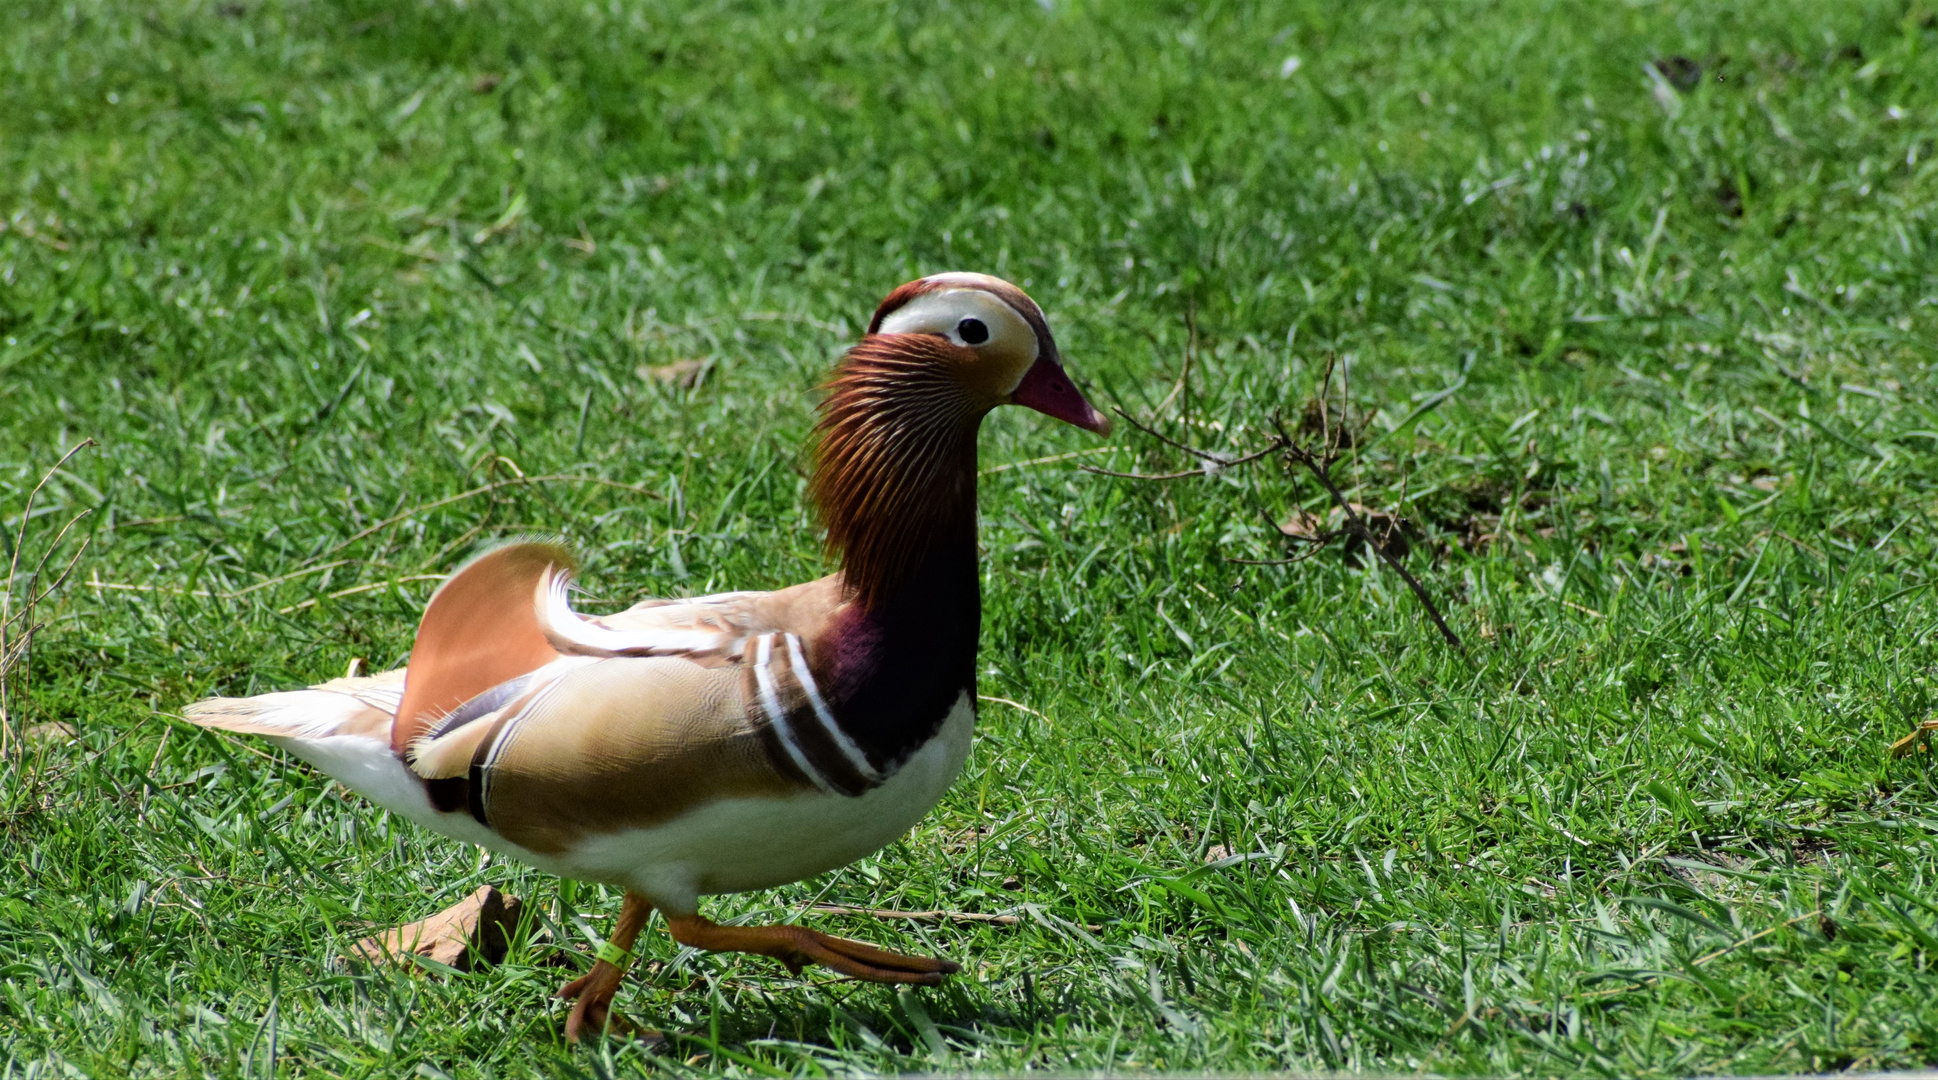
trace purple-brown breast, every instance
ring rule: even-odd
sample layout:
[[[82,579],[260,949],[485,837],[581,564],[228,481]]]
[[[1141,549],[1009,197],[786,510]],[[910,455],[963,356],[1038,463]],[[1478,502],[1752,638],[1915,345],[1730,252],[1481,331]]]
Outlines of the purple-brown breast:
[[[980,594],[973,529],[950,543],[937,546],[888,596],[875,605],[852,604],[840,611],[826,636],[810,644],[810,652],[830,707],[847,733],[883,772],[892,771],[933,736],[964,691],[973,699],[980,628]]]

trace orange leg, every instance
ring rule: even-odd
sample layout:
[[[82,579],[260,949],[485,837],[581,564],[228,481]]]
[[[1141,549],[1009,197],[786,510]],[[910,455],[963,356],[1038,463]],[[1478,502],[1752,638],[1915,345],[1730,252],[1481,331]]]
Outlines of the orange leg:
[[[560,999],[577,999],[566,1023],[565,1034],[568,1041],[577,1042],[586,1030],[601,1031],[606,1027],[610,1005],[622,978],[623,970],[600,958],[587,974],[566,984],[556,993]],[[626,894],[610,943],[622,950],[630,952],[653,909],[652,903],[639,894],[629,890]]]
[[[864,943],[833,937],[797,925],[723,926],[698,915],[668,916],[667,923],[671,936],[681,944],[704,950],[740,952],[774,957],[795,973],[808,964],[819,964],[855,978],[871,982],[940,985],[943,975],[960,971],[959,965],[943,959],[910,956],[879,949]]]

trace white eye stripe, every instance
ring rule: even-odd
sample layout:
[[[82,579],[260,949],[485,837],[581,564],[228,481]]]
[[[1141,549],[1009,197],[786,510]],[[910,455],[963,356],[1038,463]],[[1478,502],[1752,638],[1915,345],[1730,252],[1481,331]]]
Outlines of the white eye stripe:
[[[876,331],[883,334],[911,333],[935,335],[962,346],[1002,345],[1026,353],[1031,360],[1042,354],[1042,344],[1029,318],[1004,299],[984,289],[971,286],[957,286],[920,294],[888,315]],[[961,321],[972,318],[983,324],[988,337],[982,342],[967,342],[960,333]]]

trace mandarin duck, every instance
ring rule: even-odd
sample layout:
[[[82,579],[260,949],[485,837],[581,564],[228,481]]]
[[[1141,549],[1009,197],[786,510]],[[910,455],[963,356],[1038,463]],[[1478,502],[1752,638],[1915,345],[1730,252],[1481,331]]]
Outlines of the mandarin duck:
[[[699,896],[772,888],[828,871],[875,852],[911,828],[935,805],[965,764],[977,711],[975,685],[981,597],[977,562],[976,437],[982,417],[998,404],[1019,404],[1102,435],[1111,425],[1071,383],[1040,308],[1015,285],[987,275],[948,272],[901,285],[879,305],[862,340],[842,356],[825,388],[810,492],[839,568],[833,575],[779,590],[644,601],[614,615],[581,615],[568,602],[574,557],[555,543],[519,542],[493,549],[458,569],[428,601],[406,667],[370,677],[336,679],[304,690],[198,702],[184,713],[195,724],[264,736],[384,808],[435,831],[564,876],[625,889],[618,925],[590,971],[558,992],[576,1001],[565,1026],[569,1040],[602,1027],[638,933],[656,908],[675,941],[693,948],[773,956],[795,971],[815,963],[864,981],[932,985],[959,968],[945,959],[903,955],[795,925],[727,926],[699,915]]]

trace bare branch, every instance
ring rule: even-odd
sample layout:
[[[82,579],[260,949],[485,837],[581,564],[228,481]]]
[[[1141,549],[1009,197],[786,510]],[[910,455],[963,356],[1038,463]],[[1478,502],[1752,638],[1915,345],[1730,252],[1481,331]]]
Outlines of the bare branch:
[[[1140,474],[1114,471],[1088,466],[1079,466],[1080,471],[1106,476],[1145,481],[1169,481],[1196,477],[1200,478],[1214,474],[1203,469],[1197,469],[1165,474]]]
[[[1329,474],[1330,461],[1322,464],[1316,456],[1303,447],[1294,446],[1287,451],[1289,459],[1307,468],[1325,489],[1342,512],[1348,529],[1378,555],[1380,559],[1399,575],[1422,605],[1432,622],[1446,641],[1464,654],[1464,644],[1448,625],[1424,587],[1387,549],[1373,534],[1345,496],[1332,481]]]
[[[1321,441],[1328,454],[1333,454],[1333,442],[1330,431],[1329,411],[1329,397],[1331,390],[1332,377],[1337,355],[1329,352],[1323,375],[1318,399],[1321,421]],[[1330,457],[1327,462],[1328,467],[1332,463]]]
[[[1245,465],[1283,449],[1281,445],[1273,444],[1259,450],[1233,459],[1219,460],[1215,467],[1217,469],[1225,469]]]
[[[1286,559],[1261,560],[1226,557],[1226,562],[1239,565],[1278,566],[1303,561],[1342,535],[1350,535],[1368,547],[1403,580],[1443,639],[1464,655],[1464,643],[1448,624],[1425,588],[1375,533],[1330,475],[1331,468],[1342,458],[1342,445],[1356,442],[1344,415],[1336,437],[1330,403],[1337,356],[1329,353],[1316,396],[1309,408],[1301,431],[1309,434],[1313,423],[1312,408],[1316,406],[1319,447],[1316,451],[1287,429],[1282,411],[1274,410],[1269,419],[1274,435],[1262,449],[1233,458],[1198,448],[1164,434],[1120,408],[1115,410],[1132,428],[1203,463],[1200,469],[1160,474],[1125,473],[1082,465],[1085,472],[1133,480],[1161,482],[1215,474],[1222,469],[1250,463],[1281,452],[1288,468],[1300,465],[1315,477],[1342,514],[1344,529],[1315,529],[1309,537],[1286,532],[1262,506],[1259,514],[1288,545]],[[1341,398],[1349,394],[1342,372]],[[1294,551],[1290,544],[1307,544],[1305,551]]]
[[[1281,432],[1280,438],[1260,449],[1235,458],[1194,447],[1174,439],[1141,422],[1121,408],[1113,408],[1115,412],[1134,428],[1155,439],[1201,460],[1218,469],[1235,467],[1259,460],[1283,449],[1291,440]],[[1204,475],[1199,473],[1182,475]]]
[[[1114,411],[1135,429],[1148,436],[1200,459],[1220,464],[1224,463],[1220,456],[1191,446],[1173,439],[1142,422],[1120,407],[1112,407]]]

